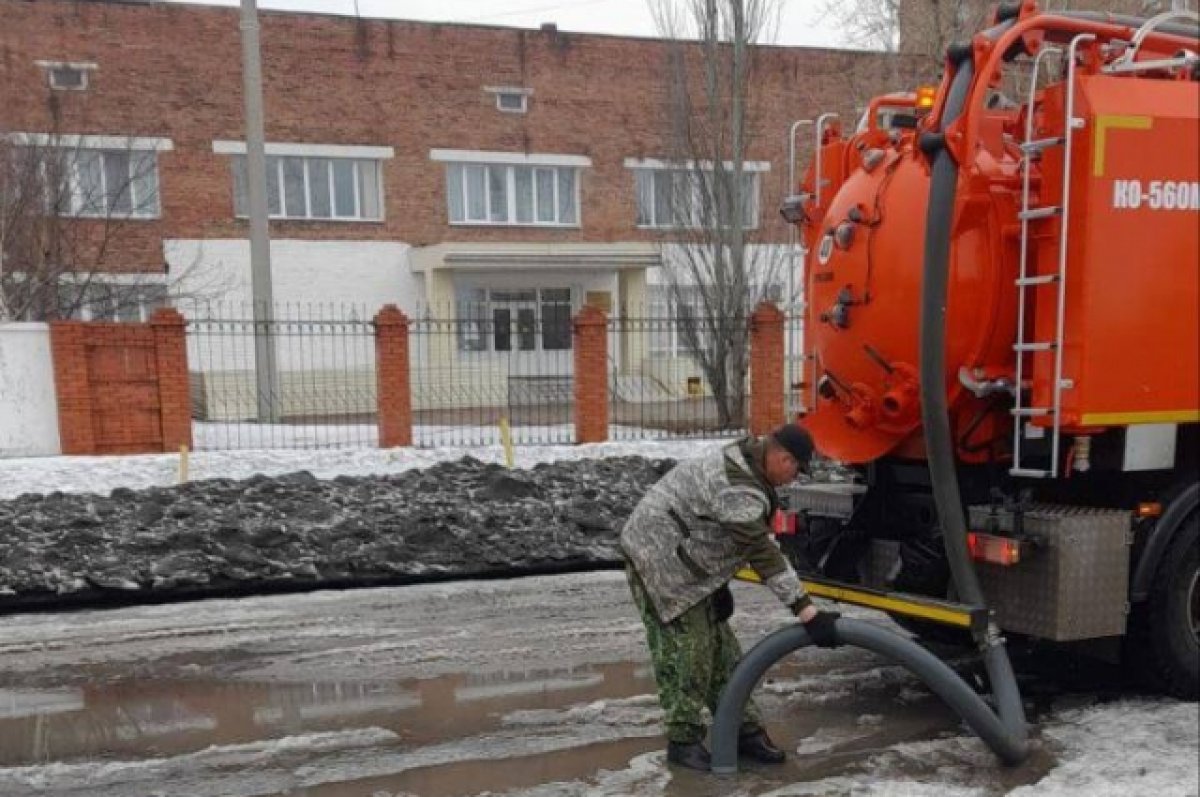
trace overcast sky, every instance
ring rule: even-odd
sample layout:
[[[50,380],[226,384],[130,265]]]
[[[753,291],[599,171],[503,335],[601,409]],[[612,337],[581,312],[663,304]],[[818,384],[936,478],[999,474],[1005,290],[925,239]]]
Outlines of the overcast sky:
[[[363,16],[482,24],[534,28],[545,22],[555,22],[560,30],[644,36],[656,35],[647,0],[258,0],[259,9],[284,9],[350,15],[357,13]],[[775,43],[793,45],[838,46],[843,45],[834,27],[820,19],[822,0],[782,0],[782,17]],[[174,2],[202,2],[213,5],[238,6],[240,0],[170,0]]]

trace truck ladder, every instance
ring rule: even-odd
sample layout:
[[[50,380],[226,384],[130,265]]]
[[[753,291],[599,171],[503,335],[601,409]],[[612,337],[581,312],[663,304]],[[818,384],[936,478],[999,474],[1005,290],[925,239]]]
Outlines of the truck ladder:
[[[1060,48],[1044,47],[1035,57],[1029,87],[1024,140],[1021,145],[1022,201],[1018,217],[1021,223],[1019,274],[1015,281],[1018,295],[1018,316],[1014,351],[1016,355],[1015,402],[1011,411],[1014,420],[1013,439],[1013,463],[1009,473],[1014,476],[1034,478],[1054,478],[1058,476],[1061,433],[1062,389],[1072,387],[1073,381],[1063,378],[1063,348],[1065,327],[1071,170],[1074,132],[1084,126],[1085,120],[1075,117],[1076,55],[1080,44],[1095,39],[1093,34],[1080,34],[1072,39],[1067,52],[1066,128],[1061,134],[1034,139],[1035,108],[1039,74],[1048,54],[1063,54]],[[1064,147],[1060,205],[1031,205],[1031,164],[1041,153],[1053,147]],[[1031,341],[1026,339],[1027,290],[1053,284],[1056,289],[1056,332],[1053,340]],[[1032,224],[1048,219],[1058,219],[1059,235],[1057,266],[1055,273],[1029,275],[1029,253]],[[1024,404],[1025,358],[1040,353],[1054,353],[1053,399],[1051,406],[1029,406]],[[1021,457],[1021,445],[1027,422],[1033,418],[1050,418],[1051,456],[1048,468],[1024,467]],[[1048,193],[1043,183],[1041,194],[1044,200]]]

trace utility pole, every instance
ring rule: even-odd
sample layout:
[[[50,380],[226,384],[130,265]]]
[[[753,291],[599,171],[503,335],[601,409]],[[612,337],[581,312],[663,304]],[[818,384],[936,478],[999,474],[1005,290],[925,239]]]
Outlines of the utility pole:
[[[240,25],[243,56],[243,92],[244,96],[247,182],[250,229],[250,247],[258,421],[265,423],[278,421],[278,403],[275,390],[277,378],[274,342],[272,334],[273,306],[267,205],[262,82],[258,14],[255,0],[241,0],[241,18]]]

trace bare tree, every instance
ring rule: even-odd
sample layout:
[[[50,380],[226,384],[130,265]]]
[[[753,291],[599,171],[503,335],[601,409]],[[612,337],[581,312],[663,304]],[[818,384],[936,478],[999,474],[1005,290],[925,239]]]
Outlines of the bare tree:
[[[670,42],[666,75],[667,158],[662,168],[639,171],[639,206],[645,223],[671,230],[663,247],[663,270],[675,309],[682,346],[702,372],[713,395],[721,427],[730,428],[744,422],[748,350],[749,317],[755,305],[777,287],[783,270],[784,248],[771,243],[770,228],[758,220],[763,187],[749,155],[760,133],[759,97],[755,90],[757,57],[754,45],[773,35],[779,17],[777,0],[659,0],[651,5],[660,31]]]
[[[823,0],[823,17],[841,29],[846,44],[857,48],[921,55],[928,59],[932,68],[940,68],[947,46],[966,40],[986,26],[996,6],[996,0]],[[1039,6],[1046,11],[1089,10],[1135,15],[1151,15],[1179,6],[1191,6],[1195,3],[1166,0],[1043,0]]]
[[[133,139],[108,138],[100,142],[78,135],[14,133],[0,136],[0,321],[62,319],[86,315],[108,319],[139,319],[143,308],[166,301],[168,289],[162,275],[128,269],[122,259],[126,243],[136,239],[145,219],[159,216],[156,152],[137,147]],[[172,283],[190,285],[192,290],[201,284],[193,263],[171,275]]]

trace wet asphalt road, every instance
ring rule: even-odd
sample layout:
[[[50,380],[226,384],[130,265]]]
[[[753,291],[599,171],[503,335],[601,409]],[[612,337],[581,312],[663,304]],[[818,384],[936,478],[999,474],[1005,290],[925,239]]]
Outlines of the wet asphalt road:
[[[660,718],[640,624],[620,573],[607,573],[264,597],[64,614],[22,615],[0,619],[0,795],[254,797],[264,794],[315,797],[550,797],[849,794],[998,795],[1036,782],[1059,763],[1059,751],[1038,739],[1029,763],[1006,770],[911,675],[860,650],[802,651],[774,670],[757,692],[773,735],[792,755],[784,767],[749,767],[734,780],[671,771],[663,762]],[[738,584],[734,626],[746,647],[789,618],[762,588]],[[1033,718],[1096,701],[1096,693],[1065,694],[1053,687],[1034,690]],[[850,610],[854,616],[891,624],[868,612]]]

